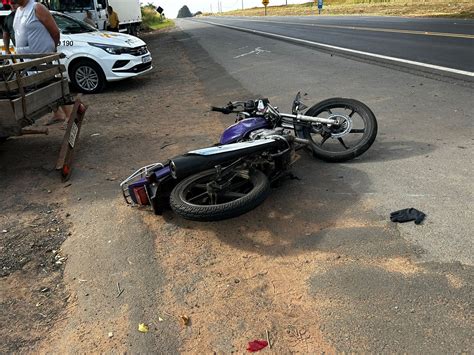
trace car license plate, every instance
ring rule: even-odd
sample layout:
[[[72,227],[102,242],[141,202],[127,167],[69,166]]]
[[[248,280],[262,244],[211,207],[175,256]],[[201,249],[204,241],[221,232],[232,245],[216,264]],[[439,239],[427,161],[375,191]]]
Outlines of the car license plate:
[[[75,148],[74,147],[76,140],[78,131],[78,127],[76,123],[74,122],[73,122],[70,133],[68,141],[71,147],[71,148]]]
[[[147,55],[143,57],[142,58],[142,63],[146,63],[151,62],[152,58],[151,59],[151,55]]]

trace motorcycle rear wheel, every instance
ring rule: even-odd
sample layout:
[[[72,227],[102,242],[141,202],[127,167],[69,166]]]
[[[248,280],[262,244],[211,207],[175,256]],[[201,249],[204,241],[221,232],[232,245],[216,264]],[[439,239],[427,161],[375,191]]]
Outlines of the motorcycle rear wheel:
[[[353,159],[368,150],[375,140],[378,128],[375,116],[368,106],[359,101],[353,99],[339,98],[332,98],[320,102],[309,109],[304,115],[327,118],[335,115],[347,121],[342,126],[324,127],[316,125],[303,128],[303,137],[309,140],[312,151],[314,156],[323,160],[330,162],[341,162]]]
[[[184,218],[197,221],[216,221],[236,217],[245,213],[255,208],[263,202],[270,193],[270,184],[269,180],[265,174],[258,170],[248,170],[248,176],[244,177],[240,176],[236,178],[231,179],[231,184],[216,195],[212,196],[208,191],[207,184],[212,183],[216,177],[216,169],[210,169],[191,176],[178,183],[172,191],[170,197],[170,205],[173,211]]]

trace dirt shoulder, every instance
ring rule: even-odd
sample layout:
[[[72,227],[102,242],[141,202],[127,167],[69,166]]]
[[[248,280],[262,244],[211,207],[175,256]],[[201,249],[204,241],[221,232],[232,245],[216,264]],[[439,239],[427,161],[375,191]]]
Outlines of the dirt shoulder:
[[[184,220],[167,211],[162,217],[126,206],[120,196],[119,181],[137,168],[154,161],[160,161],[189,149],[213,144],[224,127],[233,121],[208,112],[208,106],[251,95],[191,38],[176,28],[164,32],[149,34],[145,38],[153,55],[155,69],[148,75],[112,85],[103,94],[84,97],[89,106],[76,158],[76,166],[70,185],[61,184],[54,169],[54,146],[59,148],[60,132],[44,137],[28,137],[10,140],[0,147],[1,181],[9,189],[2,189],[1,209],[7,213],[0,227],[15,237],[25,234],[25,243],[33,243],[39,227],[26,227],[32,224],[55,230],[56,242],[46,245],[41,253],[26,252],[30,261],[22,264],[6,260],[17,270],[2,277],[2,302],[14,303],[26,298],[22,313],[9,306],[7,318],[1,320],[2,338],[7,340],[6,352],[30,350],[49,353],[90,352],[177,353],[244,352],[249,341],[266,338],[268,332],[273,351],[277,353],[339,351],[400,352],[459,352],[472,350],[472,268],[459,264],[422,263],[418,260],[422,251],[401,238],[397,227],[375,212],[373,201],[363,198],[341,182],[340,190],[348,194],[344,206],[335,203],[331,182],[347,174],[356,174],[363,185],[368,177],[351,167],[318,168],[323,164],[303,155],[294,172],[303,180],[285,183],[254,211],[236,219],[214,223],[197,223]],[[44,279],[28,271],[43,260],[52,262],[52,250],[62,242],[63,235],[68,237],[60,248],[66,264],[61,283],[63,265],[48,264],[58,277],[46,285],[60,302],[47,316],[49,321],[33,322],[40,311],[36,303],[46,296],[37,291]],[[16,332],[17,324],[27,324],[38,332]],[[308,184],[304,178],[317,173],[319,185]],[[137,332],[139,322],[149,325],[148,333]],[[2,236],[2,250],[13,250]],[[190,317],[189,324],[183,325],[182,316]],[[16,284],[26,285],[15,293]]]
[[[0,287],[2,291],[0,307],[2,307],[0,336],[2,340],[0,347],[0,352],[7,353],[34,349],[35,343],[44,337],[47,330],[52,328],[62,315],[69,298],[63,282],[63,271],[67,258],[61,251],[61,245],[67,237],[69,225],[60,207],[57,203],[22,200],[17,198],[2,201],[2,214],[0,218],[1,231],[0,250],[0,263],[2,267],[0,271]]]

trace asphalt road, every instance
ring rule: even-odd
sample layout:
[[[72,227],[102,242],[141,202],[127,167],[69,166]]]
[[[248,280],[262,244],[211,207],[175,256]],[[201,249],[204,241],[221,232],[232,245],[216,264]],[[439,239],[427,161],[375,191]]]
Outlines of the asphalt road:
[[[214,23],[270,33],[278,35],[380,55],[470,72],[474,72],[474,21],[458,19],[431,19],[388,17],[328,17],[307,16],[303,17],[277,17],[259,18],[217,17],[203,19]]]
[[[295,93],[301,90],[307,107],[329,97],[350,97],[363,101],[375,112],[379,125],[378,139],[367,153],[351,162],[335,164],[324,163],[305,155],[293,166],[293,171],[301,180],[287,183],[275,190],[261,207],[234,221],[232,227],[222,232],[222,223],[216,226],[216,238],[233,248],[234,253],[242,249],[239,230],[243,227],[257,229],[243,238],[249,242],[243,250],[267,255],[266,264],[273,276],[278,273],[287,274],[292,281],[285,286],[288,310],[292,307],[291,290],[293,283],[302,282],[302,305],[309,308],[293,319],[309,326],[317,318],[322,337],[338,351],[430,353],[472,351],[473,240],[473,145],[473,89],[463,81],[440,80],[321,52],[313,48],[193,21],[178,21],[187,36],[180,39],[195,67],[194,72],[203,84],[211,105],[222,105],[230,100],[266,97],[283,111],[289,110]],[[423,225],[391,223],[389,212],[414,206],[428,215]],[[334,253],[335,262],[323,263],[316,257],[320,253]],[[259,245],[258,230],[264,228],[271,240]],[[318,265],[325,271],[305,270],[305,263]],[[305,352],[321,351],[317,345],[307,345]],[[272,319],[278,315],[272,307],[266,312]],[[304,263],[290,263],[292,253]],[[278,259],[287,262],[278,272]],[[232,124],[231,117],[222,117],[223,123]],[[287,351],[289,345],[283,345],[277,352]],[[248,297],[242,297],[239,302],[244,305]]]
[[[247,98],[222,96],[223,78],[212,71],[212,67],[221,67],[248,92],[270,98],[275,105],[288,110],[295,93],[301,91],[308,94],[305,98],[307,106],[330,97],[349,97],[361,100],[374,110],[379,122],[379,133],[376,143],[365,155],[350,163],[334,165],[315,163],[314,169],[329,169],[335,175],[349,167],[356,171],[344,174],[344,184],[353,187],[355,193],[366,204],[373,206],[373,213],[387,220],[390,212],[401,208],[416,207],[429,216],[423,228],[406,224],[399,227],[403,237],[421,248],[425,260],[474,264],[472,214],[473,171],[472,156],[473,145],[472,124],[474,108],[472,87],[463,86],[461,82],[436,80],[368,63],[330,55],[311,48],[196,21],[183,20],[177,23],[190,37],[190,41],[196,41],[209,54],[205,59],[195,58],[202,79],[208,82],[209,89],[215,98],[214,105],[221,105],[230,100]],[[343,188],[339,192],[336,181],[331,199],[343,209],[349,196]],[[316,177],[306,176],[307,184],[319,184]],[[360,172],[367,176],[363,183],[357,177]]]

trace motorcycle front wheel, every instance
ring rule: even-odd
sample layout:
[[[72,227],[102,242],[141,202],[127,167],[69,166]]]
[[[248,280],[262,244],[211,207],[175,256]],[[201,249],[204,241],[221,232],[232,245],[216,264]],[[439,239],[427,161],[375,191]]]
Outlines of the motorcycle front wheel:
[[[270,182],[266,175],[260,171],[254,169],[246,170],[242,173],[237,172],[229,177],[220,181],[216,180],[216,169],[210,169],[191,176],[178,183],[172,191],[170,197],[170,206],[174,212],[186,219],[201,221],[216,221],[236,217],[249,211],[255,208],[263,202],[270,192]]]
[[[353,99],[339,98],[332,98],[323,101],[315,105],[308,110],[304,115],[325,118],[336,118],[340,121],[339,125],[328,126],[328,125],[315,123],[308,127],[303,127],[303,138],[310,140],[310,146],[314,156],[323,160],[331,162],[340,162],[352,159],[362,154],[369,149],[375,140],[377,133],[377,122],[375,116],[368,106],[359,101]]]

